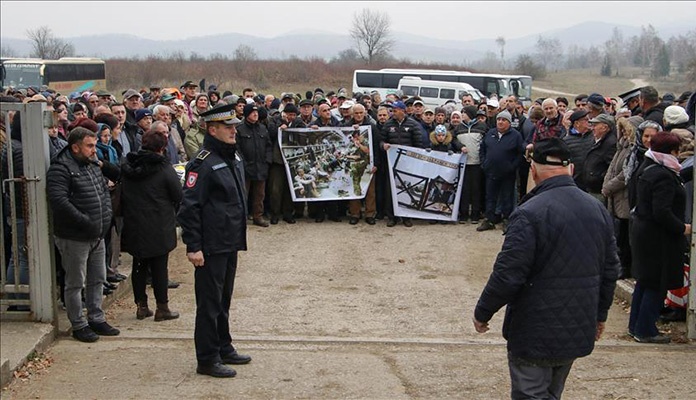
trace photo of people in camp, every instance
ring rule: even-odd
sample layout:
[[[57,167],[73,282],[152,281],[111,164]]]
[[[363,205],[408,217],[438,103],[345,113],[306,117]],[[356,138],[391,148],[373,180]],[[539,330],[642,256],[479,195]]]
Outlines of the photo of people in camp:
[[[358,130],[351,128],[327,128],[311,129],[307,128],[287,129],[280,135],[282,152],[285,163],[293,201],[316,201],[360,199],[364,197],[370,182],[373,163],[372,134],[370,126],[360,126]],[[362,151],[366,146],[370,150],[367,152]]]

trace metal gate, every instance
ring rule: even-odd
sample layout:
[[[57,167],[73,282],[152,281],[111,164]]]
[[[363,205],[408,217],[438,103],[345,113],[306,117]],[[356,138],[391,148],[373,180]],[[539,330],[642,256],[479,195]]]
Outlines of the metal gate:
[[[55,322],[57,303],[53,251],[46,193],[46,174],[49,164],[49,156],[47,128],[52,117],[45,104],[36,102],[27,104],[13,103],[0,103],[0,111],[4,123],[5,139],[1,150],[2,192],[0,234],[3,246],[0,252],[0,316],[4,320],[30,320],[44,322]],[[12,116],[19,111],[21,134],[21,144],[12,139]],[[16,165],[21,156],[23,167]],[[19,137],[18,132],[14,132],[14,136]]]

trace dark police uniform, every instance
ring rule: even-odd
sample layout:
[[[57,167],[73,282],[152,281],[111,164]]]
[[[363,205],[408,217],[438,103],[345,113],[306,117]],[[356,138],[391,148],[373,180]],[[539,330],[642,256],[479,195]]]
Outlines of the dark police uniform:
[[[234,145],[229,145],[207,134],[198,155],[186,165],[183,199],[177,219],[182,228],[182,239],[187,248],[187,253],[204,252],[204,266],[195,268],[195,291],[197,307],[195,326],[195,345],[199,367],[217,364],[237,355],[232,343],[229,328],[229,309],[234,286],[237,263],[237,252],[247,250],[246,235],[246,205],[243,162]],[[239,123],[232,113],[215,109],[200,115],[208,122]]]

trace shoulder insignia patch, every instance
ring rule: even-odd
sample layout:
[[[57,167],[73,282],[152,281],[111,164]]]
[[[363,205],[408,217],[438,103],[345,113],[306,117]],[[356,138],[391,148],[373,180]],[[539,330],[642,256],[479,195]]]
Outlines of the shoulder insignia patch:
[[[228,165],[227,164],[223,162],[212,166],[212,170],[215,171],[224,168],[228,167]]]
[[[191,188],[193,188],[195,185],[197,181],[198,173],[194,172],[189,172],[186,181],[186,187]]]
[[[196,159],[201,160],[205,160],[206,157],[209,156],[210,152],[206,150],[201,150],[198,154],[196,158]]]

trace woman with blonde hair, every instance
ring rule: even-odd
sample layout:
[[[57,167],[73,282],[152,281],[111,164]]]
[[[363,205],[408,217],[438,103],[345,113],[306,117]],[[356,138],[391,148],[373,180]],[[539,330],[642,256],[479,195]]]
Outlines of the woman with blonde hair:
[[[631,251],[629,243],[629,220],[630,210],[628,202],[628,188],[624,173],[624,167],[633,149],[636,127],[626,118],[618,118],[617,123],[617,133],[619,137],[617,143],[617,149],[606,173],[601,191],[607,200],[607,208],[615,220],[615,235],[622,268],[620,279],[631,278]]]

